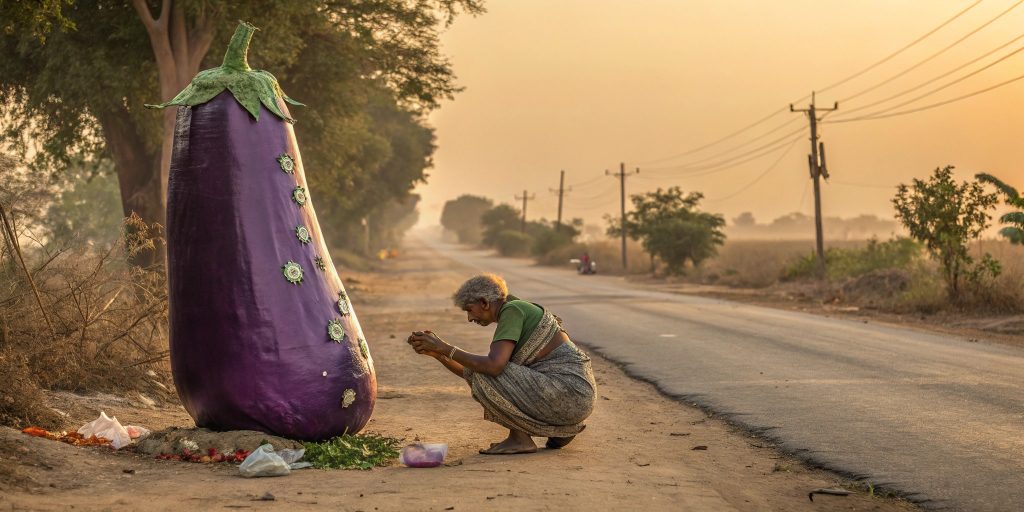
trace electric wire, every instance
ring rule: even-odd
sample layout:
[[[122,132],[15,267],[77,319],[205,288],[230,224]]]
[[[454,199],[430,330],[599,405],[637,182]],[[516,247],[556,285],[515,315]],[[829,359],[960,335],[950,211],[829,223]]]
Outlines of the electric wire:
[[[830,90],[861,76],[901,54],[937,32],[980,4],[984,0],[977,0],[971,4],[929,31],[899,49],[855,73],[817,90],[820,92]],[[681,157],[690,155],[722,143],[758,126],[779,114],[787,111],[789,107],[782,107],[753,122],[708,143],[675,154],[660,158],[640,162],[641,165],[655,164]],[[810,97],[809,94],[789,103],[798,103]]]
[[[730,139],[769,120],[779,114],[787,111],[789,107],[783,107],[743,127],[720,138],[705,144],[680,153],[661,158],[638,162],[642,165],[654,164],[692,154],[713,146]],[[810,96],[807,96],[796,101],[801,101]]]
[[[849,76],[825,87],[817,90],[819,92],[824,92],[832,89],[862,75],[894,58],[940,30],[981,3],[984,0],[977,0],[939,25],[918,38],[880,60]]]
[[[1023,74],[1010,79],[982,89],[950,99],[916,108],[900,111],[875,115],[868,115],[851,118],[831,120],[827,123],[842,123],[858,121],[882,119],[910,114],[932,109],[976,96],[1004,86],[1020,80],[1024,78]]]
[[[790,152],[799,140],[799,138],[793,140],[784,152],[770,165],[753,180],[734,192],[726,196],[717,198],[713,198],[706,200],[709,202],[721,202],[732,198],[748,189],[757,183],[775,169],[778,165]]]
[[[904,90],[898,93],[876,101],[850,109],[844,109],[843,115],[863,110],[892,100],[920,89],[967,67],[985,58],[1019,40],[1024,38],[1024,34],[1020,34],[1007,42],[947,72],[920,83],[913,87]],[[1008,55],[1003,57],[978,71],[980,71],[992,66],[996,63],[1000,62],[1024,49],[1024,45]]]
[[[790,142],[789,138],[805,130],[801,127],[763,145],[725,160],[709,164],[692,167],[673,167],[645,169],[645,172],[652,173],[656,176],[666,176],[677,175],[681,173],[690,176],[699,176],[733,168],[740,164],[766,156],[784,148]]]
[[[1024,46],[1021,47],[993,62],[983,67],[913,98],[868,114],[864,114],[863,117],[870,118],[893,111],[899,108],[916,102],[954,85],[974,76],[1000,63],[1024,50]],[[830,122],[838,122],[844,120],[841,118]],[[846,115],[849,111],[843,113]]]
[[[606,175],[599,175],[595,177],[595,178],[583,181],[584,182],[567,184],[566,186],[572,188],[570,187],[581,188],[586,187],[598,182],[603,179]]]
[[[725,156],[735,151],[743,148],[772,134],[777,132],[786,127],[800,121],[800,119],[794,117],[789,119],[785,122],[774,127],[768,131],[743,143],[732,147],[723,151],[709,155],[701,159],[677,164],[675,165],[688,167],[696,165]]]
[[[903,76],[916,69],[964,41],[982,30],[1015,9],[1022,4],[1024,0],[1019,0],[997,15],[947,46],[929,56],[906,69],[888,78],[854,94],[838,100],[840,102],[845,102],[861,96],[893,81]]]

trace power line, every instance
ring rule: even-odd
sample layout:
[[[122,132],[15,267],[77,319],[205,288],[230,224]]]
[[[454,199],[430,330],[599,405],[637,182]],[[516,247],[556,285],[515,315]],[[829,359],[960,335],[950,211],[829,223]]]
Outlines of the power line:
[[[996,48],[989,51],[947,72],[920,83],[915,86],[880,100],[871,103],[846,110],[845,113],[860,111],[887,102],[915,91],[933,83],[985,58],[1019,40],[1024,38],[1024,33],[1017,36]],[[1012,53],[996,61],[997,63],[1024,49],[1024,46],[1016,50]],[[996,63],[993,63],[981,69],[985,69]]]
[[[599,175],[592,179],[577,183],[570,184],[567,186],[571,187],[580,188],[588,186],[599,182],[603,182],[604,175]]]
[[[731,147],[727,149],[707,156],[700,159],[686,162],[681,162],[671,167],[689,167],[722,157],[741,149],[778,131],[799,121],[800,120],[791,118],[785,122],[776,126],[769,130],[759,135],[740,144]]]
[[[729,159],[714,163],[695,167],[671,167],[655,169],[650,170],[657,176],[670,176],[677,173],[666,174],[666,172],[675,171],[680,171],[690,177],[701,176],[712,174],[732,169],[744,163],[769,155],[786,147],[792,141],[780,138],[768,144],[776,144],[766,148],[767,144],[755,149]],[[792,132],[788,133],[783,137],[790,137],[802,131],[802,127]],[[750,157],[742,158],[748,155]]]
[[[603,198],[609,194],[615,191],[616,187],[612,187],[610,182],[606,182],[607,186],[604,191],[592,196],[578,198],[573,204],[581,202],[586,203],[593,200]]]
[[[653,171],[663,171],[667,170],[682,171],[697,171],[719,166],[768,148],[777,145],[782,141],[786,140],[793,135],[802,131],[802,126],[785,134],[780,137],[761,145],[726,159],[711,163],[701,165],[700,161],[689,164],[676,166],[650,169]]]
[[[651,164],[665,161],[695,153],[702,150],[713,146],[730,139],[738,135],[763,123],[781,113],[785,112],[786,108],[784,107],[769,114],[761,118],[756,121],[720,138],[708,143],[677,154],[657,159],[640,162],[642,164]]]
[[[868,120],[882,119],[915,113],[939,107],[965,99],[996,89],[1017,81],[1024,79],[1024,73],[1008,80],[980,90],[947,100],[935,103],[912,109],[878,115],[867,115],[858,117],[828,121],[828,123],[841,123]]]
[[[890,112],[894,110],[918,101],[974,76],[1000,63],[1024,50],[1023,45],[1012,52],[983,67],[976,70],[963,76],[915,97],[911,99],[863,116],[869,118]],[[843,119],[839,119],[830,122],[838,122],[843,121]],[[854,110],[860,110],[867,107],[862,107]]]
[[[791,143],[785,151],[770,165],[753,180],[734,192],[726,196],[707,200],[709,202],[719,202],[730,199],[750,188],[775,169],[784,158],[792,149],[800,139],[796,138]]]
[[[839,81],[822,88],[818,89],[818,92],[825,92],[856,78],[888,61],[924,40],[972,9],[983,1],[977,0],[975,2],[957,13],[936,27],[903,47],[871,65]],[[806,98],[806,97],[793,102],[796,103]]]
[[[938,56],[959,44],[1004,16],[1022,4],[1024,0],[1019,0],[1011,6],[994,17],[968,33],[959,39],[908,68],[886,79],[856,93],[839,100],[841,102],[846,102],[874,90],[895,80],[918,68]]]
[[[823,92],[832,89],[864,74],[892,59],[921,42],[951,23],[978,5],[983,0],[976,0],[975,2],[955,14],[940,24],[901,48],[872,64],[851,75],[817,90]],[[722,143],[762,124],[772,118],[787,111],[786,106],[770,113],[755,121],[708,143],[668,156],[641,162],[642,165],[659,163],[695,153]],[[808,99],[809,95],[792,101],[791,103],[797,103]]]

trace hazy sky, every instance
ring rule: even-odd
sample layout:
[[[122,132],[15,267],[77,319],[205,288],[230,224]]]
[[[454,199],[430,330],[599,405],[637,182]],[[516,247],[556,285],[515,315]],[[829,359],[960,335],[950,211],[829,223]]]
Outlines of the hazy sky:
[[[574,189],[566,197],[564,216],[594,219],[619,209],[618,182],[602,173],[625,162],[627,169],[640,168],[640,175],[627,179],[627,194],[673,185],[706,194],[705,208],[731,217],[748,210],[762,223],[791,211],[814,212],[807,167],[808,137],[806,116],[787,111],[729,140],[697,153],[669,158],[725,136],[803,97],[864,69],[917,39],[972,4],[975,0],[489,0],[487,13],[477,18],[460,18],[443,36],[444,47],[465,90],[431,116],[440,144],[428,185],[422,186],[422,223],[436,224],[443,202],[465,192],[516,204],[513,194],[537,193],[528,208],[529,217],[555,217],[557,200],[548,188],[557,188],[560,168]],[[927,111],[887,119],[820,125],[833,182],[823,186],[823,214],[847,217],[865,212],[890,217],[893,185],[928,175],[936,166],[955,165],[964,177],[984,170],[1024,189],[1024,84],[1022,80],[977,96]],[[900,108],[891,108],[963,76],[1024,47],[1024,37],[974,64],[938,80],[944,74],[1024,34],[1024,3],[1019,0],[984,0],[950,24],[889,61],[855,79],[817,95],[820,107],[840,100],[839,110],[825,120],[848,118],[881,110],[900,111],[951,99],[1024,74],[1024,51],[956,84]],[[909,72],[859,96],[848,98],[915,66],[1016,4],[1022,4],[980,31]],[[915,91],[874,107],[856,109],[920,85]],[[752,142],[755,138],[787,122],[793,123]],[[772,142],[762,152],[739,156]]]

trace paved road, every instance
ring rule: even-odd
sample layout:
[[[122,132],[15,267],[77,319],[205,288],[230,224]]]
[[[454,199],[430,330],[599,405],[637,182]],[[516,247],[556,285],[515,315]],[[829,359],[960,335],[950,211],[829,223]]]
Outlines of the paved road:
[[[1024,511],[1024,351],[911,330],[745,305],[721,300],[652,291],[611,276],[579,276],[570,270],[535,267],[522,260],[504,259],[423,238],[423,242],[447,257],[472,268],[501,273],[517,295],[544,305],[563,318],[572,337],[624,366],[632,375],[653,382],[666,393],[730,416],[732,420],[775,439],[786,450],[840,473],[862,476],[878,487],[896,490],[929,509]]]

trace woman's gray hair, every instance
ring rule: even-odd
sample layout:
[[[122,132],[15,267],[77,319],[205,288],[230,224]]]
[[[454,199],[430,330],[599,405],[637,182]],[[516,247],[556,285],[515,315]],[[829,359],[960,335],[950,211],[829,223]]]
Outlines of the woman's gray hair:
[[[501,301],[505,300],[508,295],[508,288],[507,284],[503,278],[495,274],[485,273],[471,278],[461,285],[452,297],[455,305],[460,308],[464,308],[470,304],[477,302],[482,299],[488,302]]]

